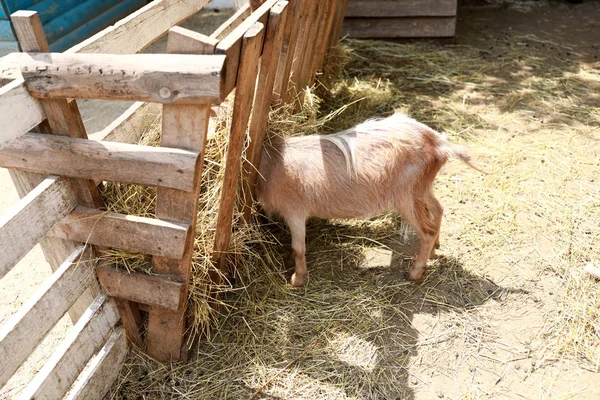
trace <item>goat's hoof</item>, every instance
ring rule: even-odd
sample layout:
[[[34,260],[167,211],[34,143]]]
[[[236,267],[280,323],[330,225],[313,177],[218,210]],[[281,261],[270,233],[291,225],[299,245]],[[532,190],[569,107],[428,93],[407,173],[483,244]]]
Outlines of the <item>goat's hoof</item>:
[[[438,258],[438,254],[437,256],[435,249],[432,249],[432,250],[430,254],[429,259],[436,259]]]
[[[418,281],[422,280],[424,271],[423,269],[418,269],[420,270],[413,270],[409,271],[408,278],[409,280],[414,281]]]
[[[299,274],[295,273],[292,276],[291,281],[292,282],[290,282],[293,287],[298,287],[303,286],[304,283],[306,279],[306,277],[301,277]]]

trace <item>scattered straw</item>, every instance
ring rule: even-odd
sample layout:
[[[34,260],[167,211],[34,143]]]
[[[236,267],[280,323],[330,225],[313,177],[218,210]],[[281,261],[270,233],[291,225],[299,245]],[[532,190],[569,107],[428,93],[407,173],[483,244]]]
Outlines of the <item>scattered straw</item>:
[[[181,398],[217,399],[274,398],[299,399],[410,399],[415,390],[436,391],[428,383],[446,376],[463,398],[493,398],[510,392],[510,379],[522,382],[556,357],[572,360],[592,371],[600,365],[600,284],[582,274],[585,263],[600,259],[600,210],[599,159],[600,79],[596,71],[537,47],[547,44],[532,36],[495,39],[494,49],[424,43],[398,44],[385,42],[348,40],[329,62],[333,79],[327,88],[319,85],[307,93],[303,109],[295,114],[284,109],[272,112],[269,136],[339,131],[371,117],[386,115],[400,109],[446,133],[456,142],[467,142],[480,166],[494,173],[484,176],[452,161],[439,176],[436,190],[445,208],[441,255],[420,283],[409,283],[403,277],[415,245],[414,235],[401,233],[398,219],[390,214],[366,221],[310,221],[306,234],[310,280],[307,286],[296,290],[287,284],[290,274],[282,265],[291,239],[285,226],[271,221],[247,227],[237,223],[232,241],[230,262],[235,266],[235,284],[222,287],[223,312],[218,316],[208,303],[210,258],[229,122],[228,115],[218,122],[207,149],[194,258],[190,307],[196,319],[192,336],[208,333],[187,363],[160,364],[133,350],[110,397],[154,399]],[[151,214],[152,193],[124,185],[107,185],[105,199],[130,213]],[[364,258],[374,249],[392,252],[391,265],[370,265]],[[138,271],[140,260],[115,252],[105,256]],[[530,363],[525,372],[520,363]]]

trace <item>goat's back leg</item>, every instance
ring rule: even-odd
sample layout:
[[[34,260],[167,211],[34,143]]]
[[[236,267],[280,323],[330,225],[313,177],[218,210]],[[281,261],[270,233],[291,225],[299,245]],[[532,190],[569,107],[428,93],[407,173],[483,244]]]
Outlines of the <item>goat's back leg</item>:
[[[407,207],[403,204],[397,208],[398,213],[415,229],[420,240],[419,250],[413,266],[409,272],[409,280],[420,280],[427,266],[427,261],[434,251],[434,246],[439,237],[439,233],[441,221],[441,216],[443,211],[438,202],[433,205],[430,199],[434,194],[430,194],[423,198],[414,200],[413,207]]]
[[[429,257],[430,259],[434,259],[437,257],[436,253],[436,249],[440,249],[440,236],[442,219],[444,208],[433,194],[434,193],[429,193],[428,199],[430,211],[431,216],[437,229],[437,233],[436,238]]]
[[[294,216],[285,218],[287,224],[290,229],[292,238],[292,251],[295,267],[295,271],[291,279],[291,286],[302,286],[308,277],[308,272],[305,255],[305,240],[306,218]]]

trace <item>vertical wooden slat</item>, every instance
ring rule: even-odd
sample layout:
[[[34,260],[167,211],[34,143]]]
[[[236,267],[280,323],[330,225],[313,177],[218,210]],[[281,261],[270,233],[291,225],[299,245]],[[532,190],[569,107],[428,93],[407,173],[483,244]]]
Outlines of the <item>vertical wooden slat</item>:
[[[240,64],[234,102],[234,107],[226,160],[225,174],[221,193],[218,217],[216,228],[212,259],[214,264],[223,271],[226,252],[230,243],[233,212],[240,172],[242,152],[254,97],[258,67],[265,32],[263,24],[256,22],[243,37]],[[276,58],[276,55],[269,55],[265,52],[262,59],[261,76],[263,67],[269,69],[269,65],[265,66],[265,58],[270,59]],[[260,86],[259,80],[259,91],[266,89]],[[255,110],[253,119],[258,116]]]
[[[277,69],[273,91],[272,102],[273,105],[279,105],[284,101],[287,91],[297,38],[300,24],[297,21],[297,16],[301,13],[300,0],[289,0],[288,13],[289,15],[284,26],[284,33],[282,47]]]
[[[243,186],[243,215],[246,222],[250,221],[253,199],[253,192],[257,176],[257,171],[263,146],[263,142],[267,126],[273,89],[282,43],[289,8],[287,1],[280,1],[270,11],[265,37],[258,81],[249,131],[249,141],[243,168],[244,179]]]
[[[321,35],[322,31],[322,24],[326,9],[326,4],[327,0],[319,0],[316,5],[316,10],[312,20],[311,27],[309,34],[305,57],[301,66],[300,82],[302,87],[310,87],[310,81],[315,72],[313,69],[313,62],[317,47],[319,43],[323,39]]]
[[[337,0],[326,0],[326,15],[324,15],[322,23],[322,29],[319,35],[320,40],[319,41],[314,56],[312,68],[315,72],[309,81],[309,85],[312,86],[316,78],[318,72],[322,69],[326,54],[329,48],[328,42],[332,29],[336,11],[336,6]]]
[[[187,298],[187,293],[191,272],[191,264],[200,186],[200,178],[191,192],[185,192],[173,189],[157,189],[156,216],[162,219],[188,223],[192,226],[192,234],[188,236],[185,246],[184,256],[180,259],[172,259],[164,257],[153,257],[153,272],[160,274],[167,274],[185,284],[184,297]],[[202,169],[206,138],[211,109],[210,105],[163,105],[163,113],[161,146],[179,148],[199,152],[200,156],[198,168]],[[174,311],[153,307],[149,314],[147,338],[147,353],[159,361],[166,361],[174,359],[186,359],[187,351],[183,348],[186,320],[186,309],[184,304],[180,310]],[[171,42],[171,51],[178,51],[177,43]],[[202,171],[197,171],[200,176]]]
[[[346,11],[348,0],[339,0],[339,6],[336,10],[336,14],[333,27],[332,32],[329,38],[328,47],[331,47],[336,45],[339,39]]]
[[[46,115],[51,133],[61,135],[67,135],[73,137],[87,137],[76,104],[70,107],[66,100],[40,100]],[[38,13],[29,11],[18,11],[11,16],[14,28],[23,51],[32,52],[48,52],[49,48]],[[44,238],[40,243],[45,256],[53,271],[57,269],[68,256],[75,251],[78,245],[72,242],[63,240]],[[102,202],[93,181],[70,180],[73,189],[79,204],[91,206],[101,206]],[[44,174],[35,174],[18,171],[11,171],[10,175],[20,196],[23,197],[45,179]],[[69,312],[72,320],[76,322],[88,306],[99,292],[99,286],[95,283],[84,293]]]
[[[295,49],[295,54],[292,65],[291,74],[292,91],[288,91],[286,95],[286,103],[290,103],[292,99],[297,99],[297,106],[301,105],[303,101],[303,97],[301,94],[304,88],[302,80],[302,68],[306,55],[307,46],[310,39],[310,33],[313,28],[312,22],[316,13],[318,0],[307,0],[303,5],[301,14],[298,19],[298,23],[300,24],[298,38]]]

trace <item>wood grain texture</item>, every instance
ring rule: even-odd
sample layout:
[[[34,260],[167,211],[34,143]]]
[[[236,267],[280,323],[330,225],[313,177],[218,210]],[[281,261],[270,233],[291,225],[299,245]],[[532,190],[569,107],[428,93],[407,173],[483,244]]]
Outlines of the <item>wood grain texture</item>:
[[[92,356],[106,343],[119,319],[117,308],[111,300],[104,295],[99,295],[86,311],[82,317],[70,331],[67,336],[22,393],[21,399],[42,400],[59,399],[64,396]]]
[[[0,87],[0,125],[2,128],[0,131],[0,149],[18,137],[28,132],[40,123],[45,117],[41,103],[27,92],[22,79],[18,79],[11,82],[4,86]]]
[[[322,71],[326,56],[329,50],[329,38],[333,31],[337,8],[340,8],[341,0],[328,0],[327,9],[323,29],[319,36],[322,40],[319,41],[313,62],[313,69],[315,72],[311,79],[310,83],[311,87],[317,75]]]
[[[251,13],[250,4],[246,3],[239,9],[226,21],[213,32],[210,37],[218,41],[223,39],[229,34],[247,18]]]
[[[103,265],[97,268],[97,274],[102,288],[107,295],[139,303],[155,306],[174,311],[184,307],[186,299],[183,295],[185,291],[184,288],[185,284],[171,279],[165,275],[158,276],[139,273],[130,273],[118,269],[112,266]]]
[[[216,54],[225,54],[227,57],[227,72],[226,83],[227,81],[226,93],[231,92],[236,85],[242,44],[242,39],[246,32],[257,22],[259,22],[266,26],[269,12],[271,8],[278,0],[267,0],[228,35],[219,42],[215,51]]]
[[[156,219],[126,215],[103,211],[86,207],[79,206],[48,232],[49,236],[106,247],[112,247],[147,254],[178,258],[184,254],[184,243],[190,235],[190,224],[172,222]]]
[[[185,150],[145,146],[114,142],[105,142],[33,133],[28,133],[15,140],[0,151],[0,167],[26,170],[31,172],[48,173],[78,178],[113,181],[152,186],[168,187],[186,191],[192,191],[199,177],[196,172],[199,154]]]
[[[46,133],[81,138],[87,137],[76,103],[70,104],[65,100],[39,101],[48,121],[40,125]],[[12,21],[21,39],[20,45],[23,51],[39,52],[48,48],[48,44],[37,12],[27,14],[18,14],[12,17]],[[53,271],[60,267],[64,261],[77,249],[78,244],[63,240],[54,239],[46,237],[40,241],[40,245],[49,264]],[[92,180],[74,180],[70,179],[71,187],[79,204],[94,207],[102,207],[102,202],[97,189]],[[10,171],[10,175],[20,196],[23,197],[45,179],[45,174],[36,174],[20,171]],[[68,311],[73,322],[77,321],[99,292],[98,282],[92,281],[90,286]],[[25,113],[14,117],[28,119],[30,114]],[[44,120],[37,121],[36,117],[36,124],[40,124]]]
[[[297,107],[302,104],[303,96],[304,82],[302,81],[304,60],[308,57],[307,52],[315,15],[317,11],[318,0],[308,0],[304,4],[303,11],[298,20],[300,28],[294,54],[295,54],[291,71],[291,75],[292,91],[287,93],[286,103],[291,103],[294,99]]]
[[[224,271],[225,257],[230,243],[233,213],[240,173],[242,154],[251,113],[257,81],[258,68],[265,32],[263,24],[256,22],[246,33],[243,38],[238,79],[226,159],[226,165],[220,200],[212,257],[213,263],[227,275],[229,271]],[[268,77],[271,71],[275,74],[275,69],[267,62],[271,60],[277,61],[278,54],[264,52],[262,60],[260,76]],[[282,11],[287,4],[283,4],[283,7],[279,6],[275,11],[274,24],[276,26]],[[260,85],[267,82],[261,82],[259,76],[259,90],[265,91],[270,89]],[[253,113],[253,120],[261,117],[256,109]],[[271,32],[271,41],[276,39],[276,29]],[[267,101],[270,106],[270,90]],[[268,107],[266,113],[268,117]],[[263,97],[268,94],[264,93]]]
[[[322,36],[322,27],[327,6],[327,0],[318,0],[316,6],[316,10],[312,20],[306,52],[303,63],[300,68],[301,79],[300,77],[301,87],[310,87],[312,79],[316,71],[313,69],[314,59],[319,43],[324,39]]]
[[[88,98],[114,100],[128,100],[167,103],[205,104],[220,103],[225,97],[223,90],[225,86],[225,57],[216,55],[199,55],[177,54],[164,55],[156,54],[112,55],[94,54],[34,53],[23,53],[21,57],[21,70],[27,89],[32,96],[42,98]]]
[[[148,130],[157,121],[162,109],[161,105],[157,103],[136,102],[103,130],[90,135],[90,139],[101,141],[112,141],[116,142],[137,144],[142,134]]]
[[[169,30],[167,46],[167,52],[175,54],[187,54],[208,55],[213,54],[218,43],[218,40],[212,38],[197,32],[184,28],[176,26]],[[174,51],[173,46],[176,46],[176,51]]]
[[[79,378],[72,389],[66,397],[67,400],[102,400],[117,378],[127,355],[127,341],[123,327],[117,327],[110,336],[105,344],[89,363],[88,367]]]
[[[0,216],[0,279],[45,236],[47,231],[74,209],[76,205],[76,200],[67,180],[54,176],[45,180],[16,204]]]
[[[203,157],[211,110],[210,106],[164,105],[161,145],[199,152]],[[186,316],[186,309],[175,312],[154,307],[149,314],[147,340],[147,348],[148,354],[160,361],[185,358],[186,351],[183,351]],[[157,190],[156,214],[160,218],[184,222],[195,228],[200,187],[200,183],[192,192],[185,192],[172,189],[161,188]],[[184,297],[187,298],[187,286],[189,282],[191,271],[191,261],[193,246],[194,228],[192,233],[184,243],[185,249],[183,256],[170,258],[166,257],[153,257],[153,271],[160,274],[167,274],[177,276],[181,281],[186,283]],[[199,164],[199,170],[202,166],[202,159]]]
[[[407,17],[430,16],[438,17],[445,16],[456,16],[457,10],[457,0],[404,0],[400,1],[396,0],[349,0],[346,11],[345,16],[350,18],[355,17],[382,17],[386,18],[395,17]]]
[[[328,47],[336,46],[339,40],[343,24],[345,13],[347,8],[348,0],[341,0],[339,7],[340,8],[336,8],[336,14],[334,22],[333,30],[328,42]]]
[[[105,344],[89,363],[88,369],[83,372],[66,398],[68,400],[102,400],[110,389],[118,376],[127,354],[127,343],[123,327],[117,327],[113,332]]]
[[[117,298],[113,298],[114,301],[119,311],[123,326],[127,334],[128,340],[141,350],[145,352],[145,344],[142,331],[142,316],[140,312],[140,304]]]
[[[299,34],[301,30],[301,16],[303,12],[302,4],[300,0],[291,0],[291,14],[286,25],[286,31],[289,31],[289,37],[285,32],[285,38],[283,43],[282,52],[275,81],[273,103],[278,105],[289,101],[288,92],[288,85],[291,79],[292,67],[295,56],[295,52],[299,38]]]
[[[345,18],[341,34],[357,38],[407,38],[430,37],[452,37],[455,35],[456,21],[456,17],[408,17],[404,18]]]
[[[118,54],[131,54],[140,52],[164,34],[172,27],[179,24],[203,8],[210,0],[155,0],[130,15],[66,51],[70,53],[95,53]]]
[[[79,246],[75,251],[40,287],[35,293],[0,329],[0,380],[0,388],[4,385],[66,312],[89,286],[95,279],[94,271],[96,262],[89,247]]]
[[[288,13],[288,1],[279,1],[271,10],[266,31],[256,93],[252,109],[252,118],[248,132],[249,141],[243,166],[243,213],[245,222],[249,222],[253,203],[253,192],[257,177],[257,168],[259,164],[271,105],[271,101],[277,70]],[[225,251],[231,235],[231,226],[225,228],[227,241],[222,249],[215,247],[215,251]],[[231,214],[233,211],[233,203],[234,191],[232,195],[231,204]],[[217,235],[220,233],[217,224]],[[234,108],[234,117],[237,109]]]

